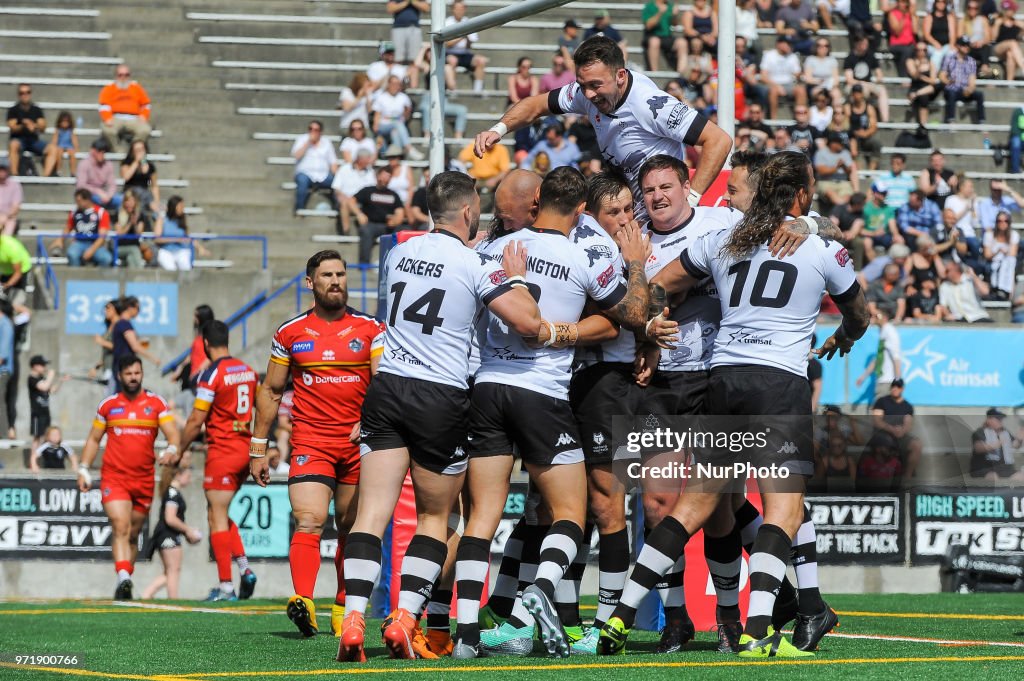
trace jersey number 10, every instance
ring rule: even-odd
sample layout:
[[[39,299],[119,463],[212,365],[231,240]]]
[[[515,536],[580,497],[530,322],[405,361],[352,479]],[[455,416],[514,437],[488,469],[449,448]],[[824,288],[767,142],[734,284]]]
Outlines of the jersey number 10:
[[[782,308],[789,304],[799,271],[795,265],[768,259],[760,264],[750,293],[749,304],[755,307],[776,308]],[[734,263],[728,270],[728,274],[737,276],[732,289],[729,303],[729,307],[738,307],[741,303],[746,282],[752,263],[749,259]],[[768,279],[772,272],[778,272],[782,275],[777,294],[770,298],[765,296]]]

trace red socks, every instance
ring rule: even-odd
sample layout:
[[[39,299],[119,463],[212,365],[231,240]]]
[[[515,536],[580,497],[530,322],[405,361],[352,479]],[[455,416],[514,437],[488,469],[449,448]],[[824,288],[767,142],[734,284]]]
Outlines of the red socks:
[[[124,569],[130,575],[134,572],[134,567],[131,561],[115,561],[114,566],[115,572],[119,572]]]
[[[211,534],[210,539],[212,549],[217,567],[218,578],[220,582],[230,582],[232,579],[232,532],[228,531],[216,532]]]
[[[320,554],[320,536],[315,534],[296,532],[292,537],[290,546],[289,559],[294,590],[296,594],[308,598],[312,598],[321,559]]]
[[[231,540],[230,545],[230,557],[234,558],[246,555],[245,554],[245,549],[237,526],[233,520],[229,520],[229,528],[228,532]]]
[[[344,606],[345,600],[344,561],[344,550],[345,538],[339,536],[334,561],[336,569],[337,579],[337,593],[335,603]]]

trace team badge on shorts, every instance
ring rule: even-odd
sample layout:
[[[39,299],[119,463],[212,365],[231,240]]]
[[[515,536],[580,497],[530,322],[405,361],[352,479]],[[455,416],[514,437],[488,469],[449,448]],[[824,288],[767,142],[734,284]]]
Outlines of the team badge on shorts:
[[[364,348],[364,344],[362,340],[355,338],[347,345],[352,352],[357,353],[361,352]]]
[[[296,465],[301,466],[305,464],[308,460],[308,456],[306,455],[300,455],[296,457],[295,462],[296,460]]]

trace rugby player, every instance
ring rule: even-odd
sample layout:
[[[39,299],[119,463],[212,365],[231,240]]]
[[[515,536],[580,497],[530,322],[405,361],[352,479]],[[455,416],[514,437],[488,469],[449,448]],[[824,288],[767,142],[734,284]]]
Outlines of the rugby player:
[[[536,224],[515,234],[529,248],[529,287],[546,319],[577,320],[555,324],[545,320],[536,343],[528,343],[512,333],[493,314],[488,321],[486,343],[481,346],[482,363],[474,385],[469,433],[470,459],[468,485],[471,502],[466,528],[457,553],[456,579],[459,596],[455,657],[477,657],[480,649],[526,655],[532,647],[533,629],[531,615],[541,629],[541,639],[551,655],[569,656],[569,645],[553,604],[554,590],[579,550],[586,511],[586,478],[578,430],[567,400],[573,348],[579,339],[579,321],[588,296],[615,321],[634,329],[646,322],[647,289],[642,267],[648,247],[633,228],[620,233],[623,260],[628,263],[629,285],[614,264],[605,259],[591,260],[566,237],[585,208],[586,181],[576,169],[564,167],[553,170],[541,183]],[[479,600],[488,566],[490,542],[500,521],[516,448],[554,522],[542,544],[536,579],[515,603],[511,617],[497,629],[480,634],[478,622]],[[504,247],[500,238],[491,247]]]
[[[154,491],[154,444],[159,430],[169,443],[155,460],[162,465],[174,465],[178,460],[179,435],[167,403],[162,397],[142,388],[143,370],[141,360],[133,355],[125,355],[119,358],[114,368],[120,390],[100,403],[89,434],[83,447],[77,480],[79,490],[84,493],[90,489],[92,482],[90,467],[96,457],[104,434],[107,438],[100,471],[100,486],[103,506],[112,527],[112,551],[117,580],[114,598],[118,600],[132,600],[132,576],[138,551],[138,535],[149,513]]]
[[[515,334],[537,338],[541,325],[540,310],[526,286],[527,252],[511,239],[505,245],[501,264],[479,256],[466,245],[475,238],[479,226],[480,202],[472,177],[456,172],[442,172],[432,178],[427,189],[427,206],[435,226],[432,232],[399,245],[388,255],[384,280],[388,289],[388,331],[378,377],[371,386],[363,407],[360,436],[362,463],[358,509],[348,540],[345,563],[346,611],[337,657],[339,661],[365,662],[365,610],[382,565],[382,537],[392,517],[405,476],[410,471],[416,495],[417,527],[402,562],[398,608],[387,618],[382,638],[392,657],[411,660],[419,615],[446,561],[450,513],[461,490],[467,466],[467,418],[469,410],[469,340],[479,308],[483,305]],[[460,610],[465,593],[460,589]]]
[[[671,296],[686,292],[710,275],[720,293],[722,322],[714,345],[705,411],[718,415],[810,416],[810,388],[806,378],[807,349],[820,308],[822,293],[828,290],[844,315],[842,325],[815,353],[827,359],[847,353],[868,328],[867,308],[847,252],[838,242],[818,237],[809,238],[807,245],[785,261],[777,260],[767,248],[768,241],[790,215],[805,216],[814,195],[814,174],[807,157],[797,152],[780,152],[750,179],[758,187],[749,211],[735,229],[708,233],[681,253],[678,261],[666,266],[652,283],[662,285]],[[751,598],[746,627],[740,641],[740,656],[753,658],[814,656],[791,645],[772,625],[772,612],[793,540],[803,519],[803,482],[813,471],[810,445],[800,446],[802,432],[783,444],[776,454],[762,454],[757,463],[772,463],[793,472],[793,478],[759,478],[766,519],[759,529],[750,561]],[[601,632],[600,649],[604,654],[621,654],[640,599],[671,566],[691,535],[711,516],[721,497],[722,481],[701,481],[694,490],[687,487],[668,516],[655,528],[640,555],[616,611]],[[738,334],[764,342],[730,343]],[[756,268],[753,278],[743,275]]]
[[[210,542],[217,568],[219,585],[210,591],[207,601],[247,599],[252,596],[257,579],[250,568],[238,527],[227,515],[231,501],[249,474],[249,460],[248,453],[253,402],[256,394],[257,378],[255,370],[244,362],[231,356],[229,348],[229,329],[223,321],[209,320],[199,330],[203,348],[210,363],[198,376],[196,398],[182,435],[181,450],[185,453],[199,437],[205,424],[207,447],[203,486],[207,502]],[[236,596],[232,580],[232,560],[237,564],[240,575],[239,591]]]
[[[321,561],[320,539],[333,497],[339,545],[335,556],[338,590],[332,610],[332,628],[336,635],[340,632],[345,598],[343,564],[345,545],[355,514],[359,476],[359,453],[357,444],[361,408],[369,383],[376,370],[383,347],[384,325],[373,318],[348,307],[347,264],[337,251],[324,249],[307,260],[305,286],[313,291],[313,308],[281,325],[275,334],[265,380],[257,394],[255,419],[250,447],[250,474],[263,487],[271,480],[266,457],[267,434],[277,418],[279,405],[291,372],[294,388],[292,447],[289,474],[289,498],[296,527],[291,540],[289,559],[295,595],[288,601],[287,614],[304,636],[314,636],[318,629],[312,596]]]
[[[476,136],[474,150],[480,158],[506,134],[524,127],[543,117],[570,113],[588,116],[593,125],[602,154],[609,167],[617,169],[627,177],[632,188],[637,218],[645,214],[638,181],[638,170],[647,158],[661,153],[685,159],[685,144],[702,146],[701,162],[692,180],[688,201],[695,206],[721,170],[732,148],[732,141],[728,134],[695,110],[663,91],[643,73],[625,68],[623,53],[614,41],[604,36],[595,36],[585,41],[577,48],[573,57],[576,71],[576,82],[546,93],[524,98],[506,112],[497,124]]]

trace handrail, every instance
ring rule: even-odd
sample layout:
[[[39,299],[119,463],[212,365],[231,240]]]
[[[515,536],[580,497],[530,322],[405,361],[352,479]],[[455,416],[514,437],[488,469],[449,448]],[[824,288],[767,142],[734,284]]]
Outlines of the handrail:
[[[118,256],[118,242],[122,240],[133,240],[161,238],[187,240],[194,254],[194,241],[254,241],[260,244],[262,269],[268,269],[268,242],[266,236],[258,235],[232,235],[200,234],[190,235],[186,237],[158,237],[152,232],[144,232],[138,235],[129,235],[107,234],[102,237],[113,243],[112,256],[116,263]],[[98,239],[101,235],[84,235],[72,234],[55,230],[37,230],[32,233],[36,238],[39,257],[48,261],[49,256],[43,243],[43,238],[68,238],[76,240],[90,241]]]
[[[45,288],[52,296],[54,304],[54,310],[59,310],[60,296],[59,283],[44,247],[41,238],[37,242],[37,259],[42,260],[44,267],[44,284]]]

